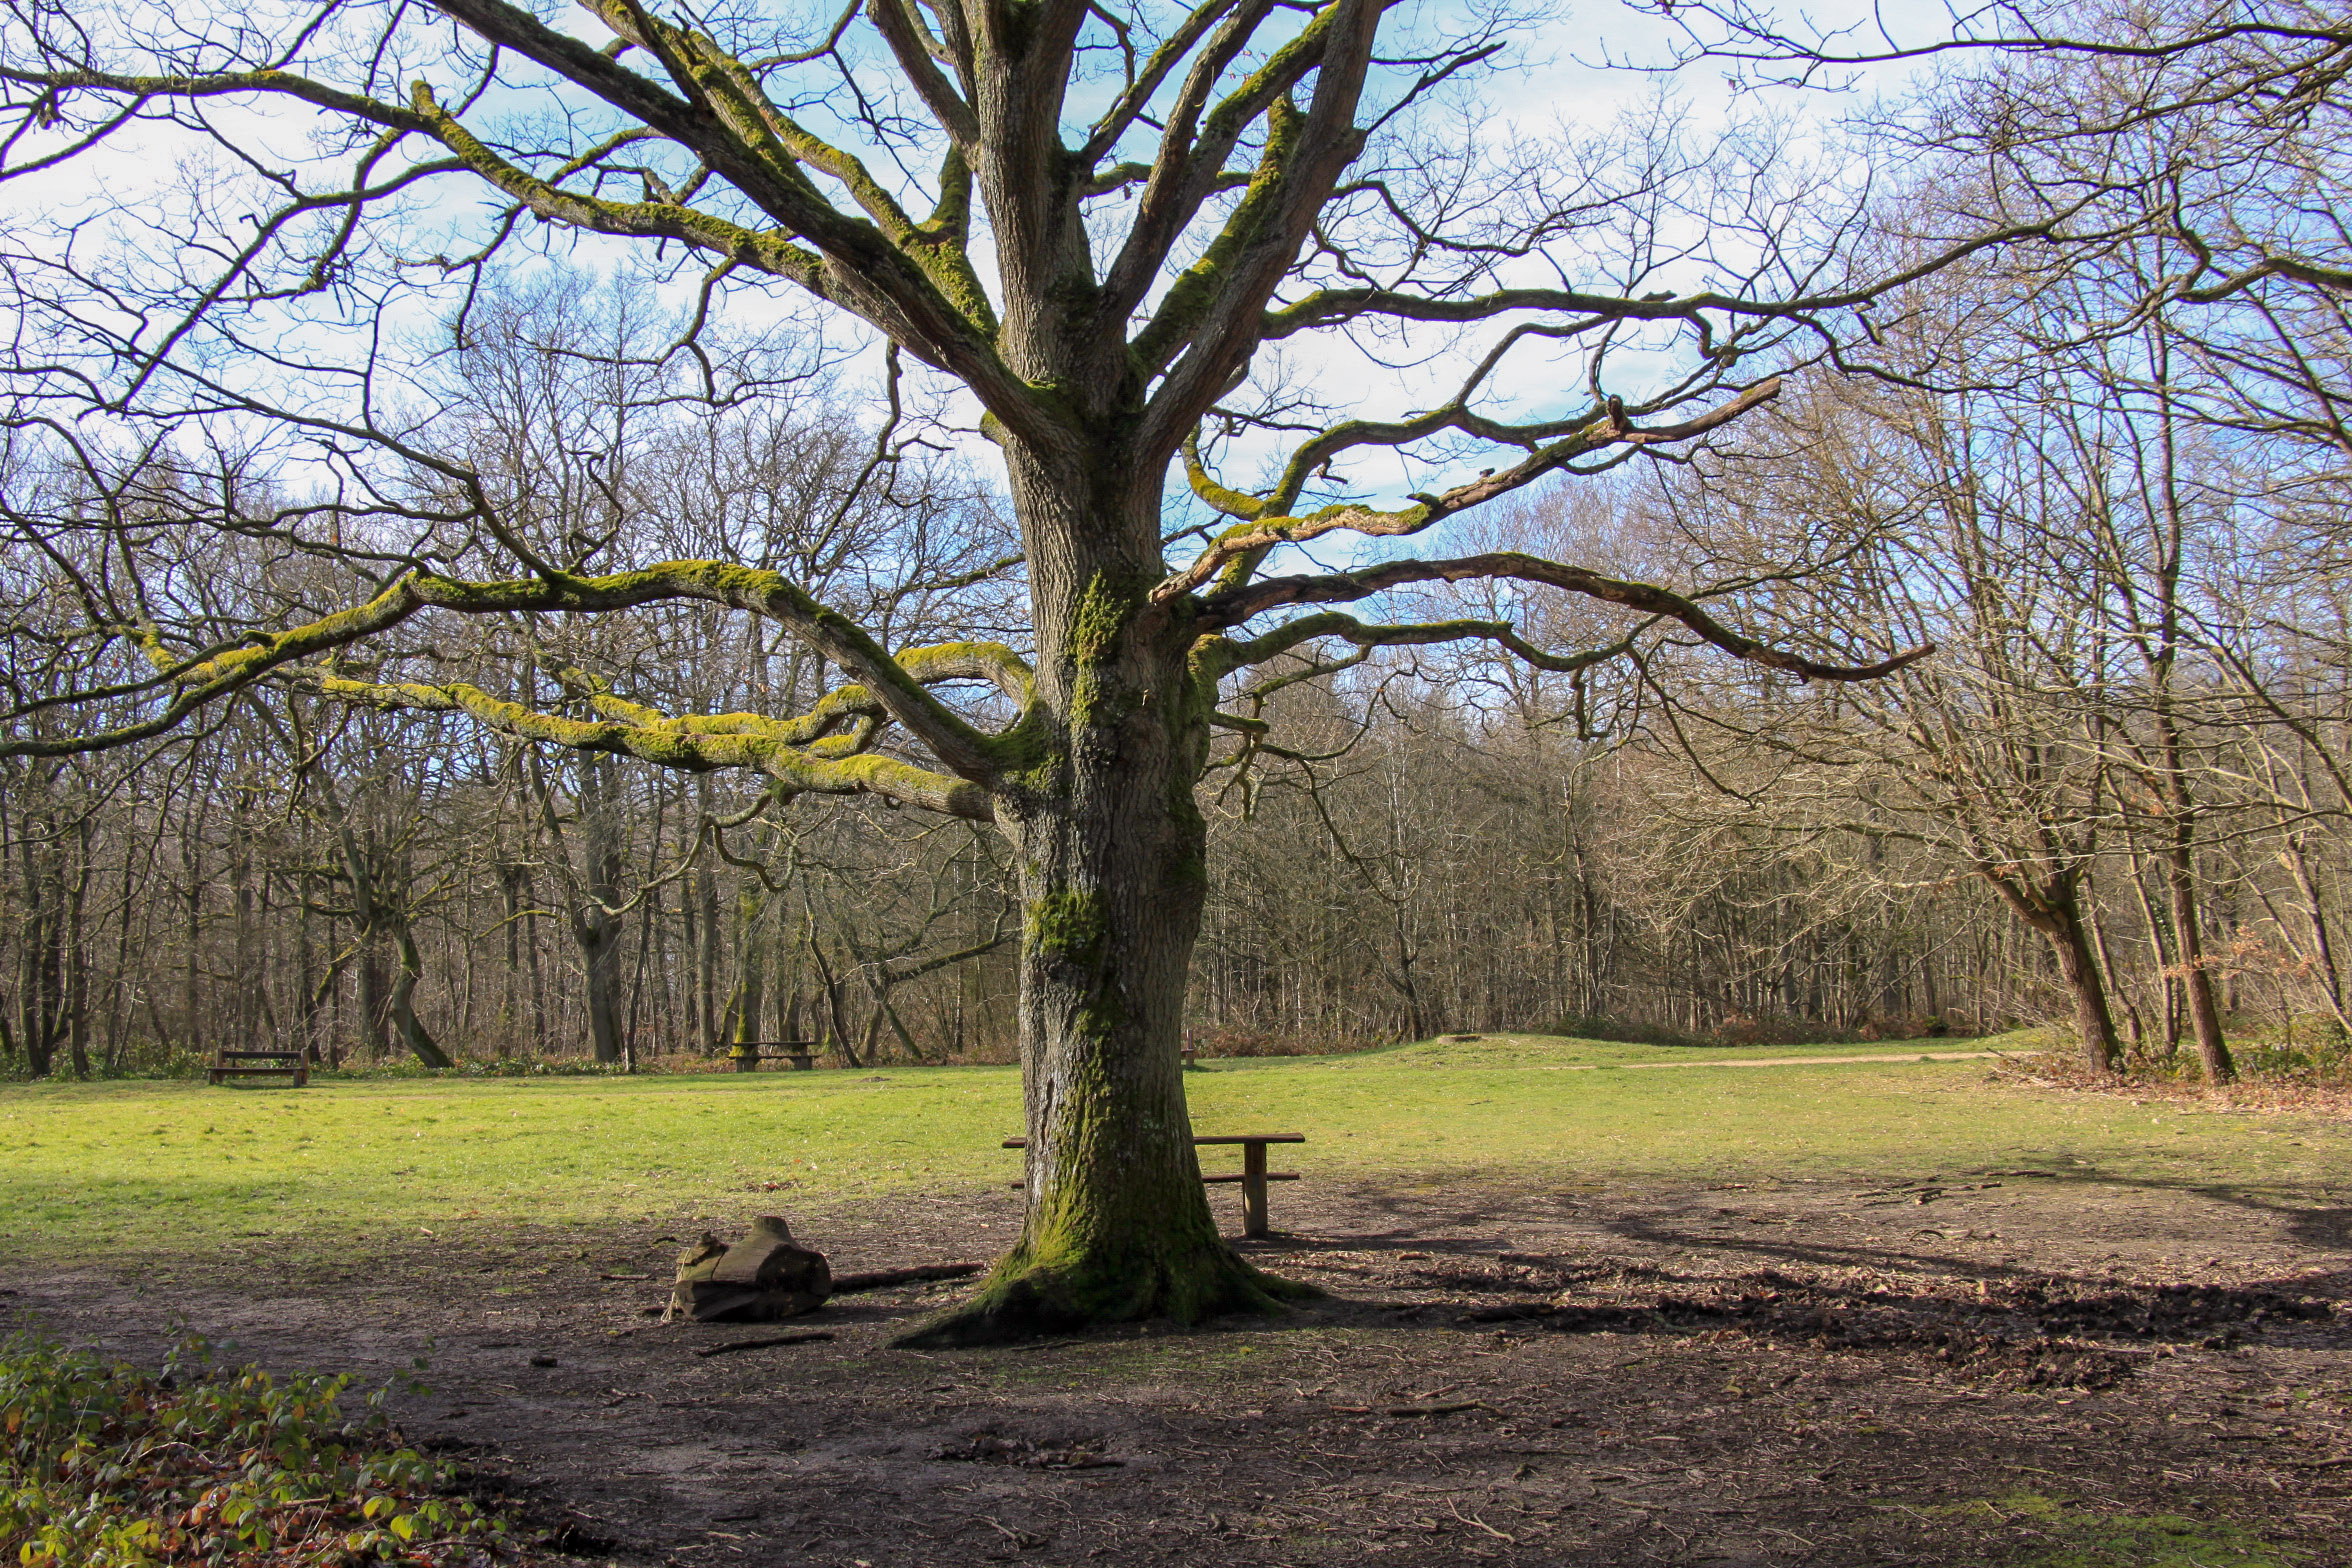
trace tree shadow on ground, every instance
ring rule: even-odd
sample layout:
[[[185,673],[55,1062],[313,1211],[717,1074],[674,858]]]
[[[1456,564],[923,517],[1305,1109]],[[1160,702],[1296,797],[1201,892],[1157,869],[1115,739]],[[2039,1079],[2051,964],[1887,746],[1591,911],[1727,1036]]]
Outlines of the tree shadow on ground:
[[[1686,1190],[1657,1208],[1608,1215],[1581,1246],[1555,1253],[1519,1250],[1496,1236],[1434,1236],[1429,1229],[1509,1223],[1509,1202],[1461,1215],[1393,1193],[1358,1198],[1381,1228],[1342,1237],[1278,1235],[1244,1248],[1261,1266],[1303,1272],[1335,1292],[1335,1300],[1281,1327],[1313,1328],[1348,1319],[1445,1330],[1688,1336],[1774,1342],[1796,1349],[1907,1353],[1967,1380],[2078,1388],[2107,1387],[2180,1348],[2229,1349],[2253,1339],[2352,1349],[2352,1269],[2238,1280],[2125,1278],[2109,1268],[2072,1268],[1831,1234],[1787,1235],[1803,1218],[1761,1221]],[[2045,1174],[2056,1184],[2164,1196],[2262,1216],[2300,1248],[2344,1247],[2352,1213],[2258,1185],[2125,1179],[2090,1171]],[[1928,1212],[1937,1200],[2000,1185],[1957,1180],[1845,1191],[1843,1201],[1888,1210],[1877,1225]],[[1979,1233],[1941,1216],[1913,1236]],[[1723,1234],[1724,1225],[1770,1222],[1775,1234]],[[1680,1268],[1660,1254],[1697,1260]]]

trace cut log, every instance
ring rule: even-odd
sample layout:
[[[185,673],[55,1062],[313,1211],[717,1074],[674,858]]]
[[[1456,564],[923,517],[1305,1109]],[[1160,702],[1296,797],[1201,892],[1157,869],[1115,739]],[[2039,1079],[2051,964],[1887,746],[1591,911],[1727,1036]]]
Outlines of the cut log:
[[[679,1257],[672,1296],[663,1321],[732,1322],[769,1322],[806,1313],[822,1305],[832,1293],[831,1271],[824,1255],[793,1243],[786,1221],[773,1215],[755,1219],[747,1236],[732,1247],[706,1232]]]

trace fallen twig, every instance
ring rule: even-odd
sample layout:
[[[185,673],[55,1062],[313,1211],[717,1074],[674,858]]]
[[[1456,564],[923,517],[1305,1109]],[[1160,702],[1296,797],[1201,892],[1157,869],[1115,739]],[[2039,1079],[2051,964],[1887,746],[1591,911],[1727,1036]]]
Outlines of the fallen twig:
[[[834,1277],[831,1288],[834,1295],[871,1291],[901,1284],[965,1278],[982,1273],[989,1265],[979,1262],[951,1262],[854,1273]]]
[[[693,1353],[697,1356],[706,1358],[732,1352],[833,1340],[834,1333],[822,1331],[738,1340],[700,1348]]]

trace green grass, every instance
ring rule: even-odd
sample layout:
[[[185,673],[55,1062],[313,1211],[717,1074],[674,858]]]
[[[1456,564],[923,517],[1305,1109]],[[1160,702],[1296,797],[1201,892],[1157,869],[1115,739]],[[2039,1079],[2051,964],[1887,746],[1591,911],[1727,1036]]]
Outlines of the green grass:
[[[1976,1523],[1996,1518],[2005,1530],[2040,1540],[2018,1560],[2019,1568],[2291,1568],[2312,1561],[2311,1553],[2280,1545],[2224,1520],[2197,1520],[2173,1514],[2139,1516],[2080,1506],[2026,1491],[1974,1503],[1936,1507],[1928,1512]]]
[[[151,1081],[0,1086],[0,1251],[42,1255],[124,1248],[145,1254],[200,1250],[240,1234],[286,1235],[321,1244],[488,1222],[570,1224],[731,1217],[891,1194],[973,1189],[1013,1179],[1018,1157],[997,1145],[1021,1126],[1016,1071],[977,1067],[602,1079],[322,1081],[302,1090]],[[1696,1049],[1491,1036],[1345,1057],[1226,1060],[1186,1078],[1200,1131],[1300,1130],[1311,1142],[1280,1159],[1318,1181],[1417,1184],[1473,1179],[1517,1187],[1563,1187],[1657,1178],[1908,1177],[2019,1167],[2168,1184],[2297,1187],[2346,1177],[2341,1129],[2310,1118],[2196,1114],[2181,1107],[1991,1084],[1983,1062],[1840,1062],[1910,1047]],[[1819,1054],[1821,1064],[1773,1069],[1719,1065],[1745,1057]],[[1616,1070],[1659,1059],[1698,1064],[1671,1070]]]
[[[1840,1058],[2029,1051],[2039,1047],[2039,1035],[2025,1031],[1991,1038],[1796,1045],[1755,1045],[1729,1046],[1615,1042],[1546,1035],[1509,1033],[1441,1036],[1431,1040],[1382,1048],[1335,1060],[1435,1067],[1493,1066],[1575,1068],[1646,1064],[1698,1065],[1711,1062],[1776,1061],[1799,1056],[1831,1062]]]

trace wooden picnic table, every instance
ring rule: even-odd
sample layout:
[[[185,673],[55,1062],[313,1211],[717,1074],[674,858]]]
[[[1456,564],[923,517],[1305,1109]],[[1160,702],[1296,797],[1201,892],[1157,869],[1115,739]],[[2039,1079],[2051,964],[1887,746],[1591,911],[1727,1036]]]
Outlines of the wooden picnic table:
[[[308,1079],[308,1056],[303,1050],[241,1050],[221,1049],[207,1069],[207,1084],[216,1086],[231,1077],[290,1076],[295,1087],[307,1086]]]
[[[739,1041],[727,1053],[739,1072],[757,1071],[763,1049],[774,1055],[782,1055],[797,1070],[813,1070],[817,1042],[803,1040]]]
[[[1307,1141],[1301,1133],[1255,1133],[1251,1134],[1195,1135],[1192,1141],[1196,1147],[1211,1145],[1239,1145],[1243,1151],[1243,1171],[1230,1174],[1202,1174],[1204,1184],[1238,1183],[1242,1187],[1244,1236],[1256,1240],[1268,1236],[1268,1183],[1299,1180],[1298,1172],[1269,1172],[1267,1150],[1268,1144],[1298,1144]],[[1009,1149],[1026,1149],[1028,1141],[1024,1136],[1005,1139],[1002,1146]]]

